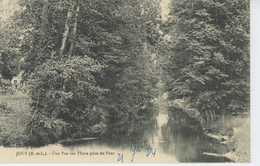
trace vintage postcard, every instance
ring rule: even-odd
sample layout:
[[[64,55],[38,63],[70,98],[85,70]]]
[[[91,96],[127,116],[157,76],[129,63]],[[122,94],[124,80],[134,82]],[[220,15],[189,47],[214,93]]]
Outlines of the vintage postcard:
[[[0,0],[0,163],[200,163],[251,163],[250,134],[250,0],[244,0],[125,0]]]

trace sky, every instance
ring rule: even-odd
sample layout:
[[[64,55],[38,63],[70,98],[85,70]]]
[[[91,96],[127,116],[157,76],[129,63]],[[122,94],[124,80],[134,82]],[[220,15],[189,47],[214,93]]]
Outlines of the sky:
[[[14,13],[18,7],[19,6],[17,2],[19,1],[17,0],[0,0],[0,16],[2,20],[5,20],[6,19]]]
[[[14,10],[13,9],[17,6],[15,2],[18,0],[14,0],[10,1],[13,3],[8,2],[11,0],[0,0],[0,14],[2,18],[2,19],[7,18],[8,18],[9,15],[13,13]],[[169,12],[168,6],[170,1],[171,0],[162,0],[161,4],[162,12],[162,20],[166,20],[167,17],[166,17]]]
[[[170,2],[170,0],[162,0],[161,4],[162,12],[162,20],[166,20],[168,14],[170,10],[169,10],[168,6]]]

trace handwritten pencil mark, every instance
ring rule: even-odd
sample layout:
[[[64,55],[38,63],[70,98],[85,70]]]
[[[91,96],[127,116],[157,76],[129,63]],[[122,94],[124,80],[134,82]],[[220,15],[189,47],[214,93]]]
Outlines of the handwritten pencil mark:
[[[134,149],[130,148],[132,149],[130,150],[133,154],[132,153],[132,158],[131,162],[133,162],[134,156],[137,152],[140,152],[139,148],[139,144],[136,148],[136,144]]]
[[[117,161],[118,161],[122,160],[123,163],[123,154],[120,156],[120,153],[117,154],[119,155]]]
[[[153,153],[153,148],[150,149],[150,150],[147,148],[146,147],[147,153],[146,157],[148,157],[152,152],[153,157],[154,157],[156,152],[156,148],[155,148]]]

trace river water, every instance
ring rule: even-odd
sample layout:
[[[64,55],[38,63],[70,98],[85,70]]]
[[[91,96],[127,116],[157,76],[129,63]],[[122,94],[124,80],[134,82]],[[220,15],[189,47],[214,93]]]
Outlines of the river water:
[[[21,160],[25,162],[49,162],[53,163],[60,162],[99,162],[134,163],[152,162],[163,163],[172,163],[183,162],[187,163],[192,162],[231,162],[228,158],[220,156],[228,152],[226,147],[211,140],[201,133],[195,128],[193,128],[189,125],[179,125],[171,118],[169,118],[167,114],[161,113],[156,117],[151,117],[149,121],[133,122],[133,126],[129,127],[128,135],[109,136],[93,140],[69,143],[67,144],[56,144],[38,148],[0,148],[0,155],[4,161],[20,162]],[[207,155],[204,153],[219,154],[218,158],[213,155]]]

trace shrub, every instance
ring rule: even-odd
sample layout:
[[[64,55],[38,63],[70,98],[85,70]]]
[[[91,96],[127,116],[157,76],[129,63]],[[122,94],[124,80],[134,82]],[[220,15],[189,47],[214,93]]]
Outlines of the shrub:
[[[0,101],[0,114],[2,115],[7,114],[9,114],[14,111],[13,110],[12,108],[8,106],[7,102],[2,101],[1,103]]]
[[[12,87],[11,82],[10,80],[5,79],[0,76],[0,95],[4,95],[13,94],[15,93],[15,89]]]
[[[13,103],[11,104],[7,102],[4,102],[4,107],[9,109],[10,110],[8,114],[3,114],[1,115],[5,115],[0,117],[0,145],[11,147],[19,147],[24,146],[29,136],[25,134],[25,122],[27,117],[28,119],[30,110],[26,100],[16,100],[11,102]]]
[[[58,140],[59,140],[64,130],[64,125],[65,127],[66,123],[60,119],[52,119],[44,115],[37,113],[30,115],[27,119],[25,134],[28,135],[28,138],[25,143],[26,146],[32,146],[34,147],[43,146],[47,144],[54,143]]]
[[[53,59],[49,60],[41,66],[40,65],[29,78],[28,84],[29,94],[32,100],[31,106],[33,110],[31,117],[28,119],[27,130],[30,136],[30,145],[36,146],[39,145],[43,145],[57,141],[58,139],[70,137],[81,137],[89,134],[90,127],[96,124],[100,121],[92,116],[93,108],[96,108],[101,98],[101,94],[107,91],[97,86],[92,73],[98,73],[102,66],[92,59],[88,57],[78,58],[80,57],[73,57],[66,60],[62,60],[58,61]]]

